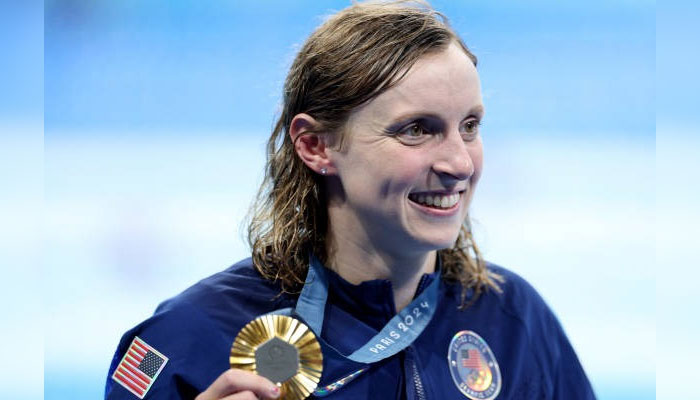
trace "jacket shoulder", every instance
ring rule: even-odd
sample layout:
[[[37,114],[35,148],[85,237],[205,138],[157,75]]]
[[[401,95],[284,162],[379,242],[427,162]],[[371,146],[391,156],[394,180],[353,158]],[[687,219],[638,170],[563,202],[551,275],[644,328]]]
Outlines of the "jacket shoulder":
[[[289,300],[287,296],[280,295],[281,287],[277,284],[264,279],[255,268],[250,257],[246,258],[221,271],[201,280],[177,295],[161,303],[155,313],[175,309],[184,306],[194,306],[204,313],[215,316],[221,309],[234,310],[242,308],[258,308],[265,309],[280,303],[285,303]]]
[[[262,278],[249,258],[239,262],[220,272],[201,280],[179,294],[161,303],[152,316],[125,333],[122,337],[110,366],[105,395],[107,399],[124,399],[133,398],[133,393],[123,384],[114,378],[114,374],[119,368],[135,340],[140,340],[157,351],[166,361],[157,378],[153,378],[144,398],[192,398],[202,391],[218,376],[229,367],[229,352],[234,338],[245,324],[258,316],[288,306],[289,296],[281,296],[278,285]]]
[[[582,399],[596,399],[590,383],[563,328],[555,314],[535,288],[524,278],[512,271],[496,264],[489,263],[487,267],[489,271],[502,277],[501,293],[491,291],[486,295],[494,299],[502,313],[508,315],[519,322],[526,335],[531,357],[537,361],[546,381],[547,390],[553,398]]]
[[[502,266],[492,263],[487,263],[487,268],[489,272],[500,277],[503,280],[499,284],[501,291],[498,295],[501,305],[506,312],[516,315],[527,316],[532,314],[536,314],[544,316],[552,314],[551,310],[542,297],[532,284],[515,272]]]
[[[502,312],[519,321],[525,330],[533,346],[539,346],[548,340],[548,335],[561,332],[560,325],[555,315],[543,298],[533,286],[520,275],[506,268],[496,264],[488,263],[487,267],[490,272],[501,277],[500,292],[490,290],[486,296],[496,299],[496,303]],[[553,363],[559,356],[556,349],[551,346],[546,346],[554,351],[549,356],[549,361]]]

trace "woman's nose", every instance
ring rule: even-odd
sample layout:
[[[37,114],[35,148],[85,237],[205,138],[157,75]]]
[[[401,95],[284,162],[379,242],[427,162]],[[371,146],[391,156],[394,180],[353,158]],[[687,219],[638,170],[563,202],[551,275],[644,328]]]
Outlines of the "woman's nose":
[[[468,150],[468,144],[462,138],[459,132],[450,132],[444,138],[438,151],[438,156],[433,166],[434,171],[443,178],[452,179],[456,181],[468,180],[474,174],[474,164],[472,159]]]

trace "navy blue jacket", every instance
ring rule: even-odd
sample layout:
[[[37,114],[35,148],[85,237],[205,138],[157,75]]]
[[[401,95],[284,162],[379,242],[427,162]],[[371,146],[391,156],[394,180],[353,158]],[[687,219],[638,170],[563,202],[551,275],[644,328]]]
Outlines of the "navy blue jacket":
[[[448,362],[448,348],[455,333],[466,330],[475,332],[488,344],[499,365],[502,378],[499,399],[595,399],[592,388],[559,322],[535,290],[519,276],[503,268],[490,264],[488,268],[506,278],[500,294],[490,289],[466,310],[459,310],[461,287],[457,283],[441,282],[439,303],[434,317],[420,337],[404,351],[375,364],[365,373],[328,397],[332,399],[466,399],[451,374]],[[251,259],[246,259],[221,272],[203,280],[159,306],[153,316],[124,334],[117,349],[107,379],[105,399],[133,399],[138,398],[110,377],[136,335],[169,359],[145,396],[146,399],[191,399],[204,390],[229,367],[229,354],[233,340],[244,325],[260,315],[295,305],[296,297],[292,295],[279,295],[280,287],[262,278],[252,265]],[[329,275],[329,297],[326,305],[322,336],[325,341],[347,355],[372,338],[396,313],[390,281],[376,280],[352,285],[331,271]],[[321,386],[329,384],[364,366],[351,361],[324,357],[324,365]],[[418,288],[418,294],[436,277],[432,274],[423,276]]]

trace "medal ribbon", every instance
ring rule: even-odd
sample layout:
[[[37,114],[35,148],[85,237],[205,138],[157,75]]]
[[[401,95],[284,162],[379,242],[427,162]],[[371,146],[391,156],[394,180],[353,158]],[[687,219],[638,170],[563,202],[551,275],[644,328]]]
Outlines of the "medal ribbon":
[[[389,321],[379,333],[358,349],[351,354],[347,355],[328,345],[340,355],[355,362],[371,364],[392,356],[410,346],[420,335],[433,317],[437,306],[438,293],[440,280],[440,273],[438,268],[437,276],[423,292]],[[305,283],[295,308],[294,313],[303,319],[320,340],[324,317],[325,307],[328,295],[328,279],[326,275],[325,268],[315,256],[311,255],[310,264]]]

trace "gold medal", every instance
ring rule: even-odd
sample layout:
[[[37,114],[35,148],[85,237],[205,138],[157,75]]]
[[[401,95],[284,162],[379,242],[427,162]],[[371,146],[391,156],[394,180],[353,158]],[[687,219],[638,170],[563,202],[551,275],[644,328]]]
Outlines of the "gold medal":
[[[242,328],[233,342],[230,355],[230,364],[232,368],[240,369],[254,372],[269,379],[281,386],[281,399],[290,400],[299,400],[304,399],[311,395],[319,383],[322,371],[323,359],[320,345],[314,334],[307,326],[296,319],[283,315],[265,315],[255,319]]]

